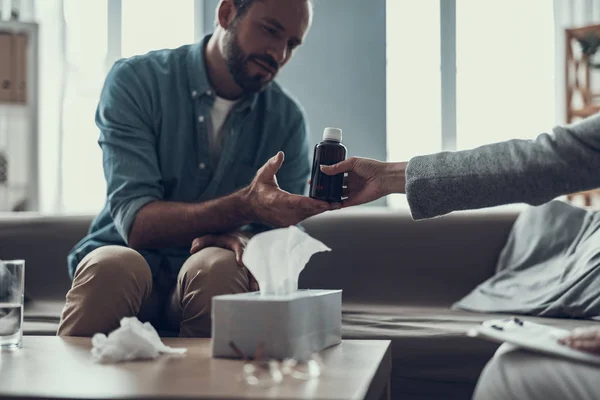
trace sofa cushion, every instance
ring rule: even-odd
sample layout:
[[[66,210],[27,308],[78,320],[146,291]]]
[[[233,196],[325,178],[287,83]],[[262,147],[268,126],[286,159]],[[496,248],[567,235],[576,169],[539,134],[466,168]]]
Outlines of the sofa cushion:
[[[29,301],[25,303],[25,307],[24,318],[29,321],[42,322],[58,322],[64,305],[64,301],[55,300],[49,301]]]
[[[56,335],[61,313],[64,305],[63,301],[54,300],[52,301],[26,301],[24,308],[24,324],[23,326],[24,334],[29,335]]]
[[[25,335],[45,336],[55,336],[59,325],[58,321],[54,322],[46,321],[44,322],[40,322],[24,320],[23,326],[23,330]]]

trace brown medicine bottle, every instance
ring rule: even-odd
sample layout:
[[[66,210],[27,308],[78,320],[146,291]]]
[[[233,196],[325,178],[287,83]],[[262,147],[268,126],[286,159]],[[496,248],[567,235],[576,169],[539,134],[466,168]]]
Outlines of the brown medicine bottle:
[[[332,165],[340,162],[346,159],[347,153],[347,148],[341,143],[342,139],[342,130],[337,128],[325,128],[323,135],[323,140],[315,146],[314,153],[311,177],[310,193],[309,194],[311,198],[329,202],[341,202],[344,174],[339,174],[332,177],[321,172],[320,165]]]

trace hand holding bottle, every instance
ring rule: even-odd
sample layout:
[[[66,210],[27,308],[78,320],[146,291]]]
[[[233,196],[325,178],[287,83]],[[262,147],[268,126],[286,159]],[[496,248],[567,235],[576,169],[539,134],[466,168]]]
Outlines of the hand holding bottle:
[[[405,185],[406,181],[405,177],[407,162],[393,163],[380,162],[376,160],[364,158],[353,157],[334,165],[328,166],[323,165],[320,168],[323,173],[330,176],[341,174],[348,174],[343,195],[346,199],[342,203],[342,207],[347,207],[354,206],[370,202],[393,193],[405,193]]]

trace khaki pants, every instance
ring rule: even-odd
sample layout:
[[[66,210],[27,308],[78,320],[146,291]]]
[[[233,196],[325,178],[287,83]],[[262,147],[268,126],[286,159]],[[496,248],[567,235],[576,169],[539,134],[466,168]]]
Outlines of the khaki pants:
[[[180,270],[174,287],[161,287],[159,280],[154,281],[148,264],[139,253],[129,248],[120,246],[106,246],[95,250],[85,257],[77,267],[72,286],[67,295],[57,335],[66,336],[91,336],[96,333],[108,333],[119,327],[121,318],[135,316],[144,321],[150,321],[157,329],[177,330],[182,337],[211,337],[211,300],[214,295],[248,292],[249,288],[249,279],[247,270],[239,266],[232,251],[219,248],[206,248],[189,257]]]
[[[473,400],[505,400],[512,399],[543,400],[567,400],[571,399],[584,400],[594,400],[600,398],[600,367],[595,365],[582,363],[556,357],[548,356],[517,349],[509,345],[505,344],[500,347],[491,361],[487,364],[480,377],[474,395]]]

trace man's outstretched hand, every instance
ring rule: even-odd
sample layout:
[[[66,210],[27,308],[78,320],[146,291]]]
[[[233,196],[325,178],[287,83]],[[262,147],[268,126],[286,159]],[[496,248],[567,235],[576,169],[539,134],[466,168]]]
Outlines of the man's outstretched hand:
[[[405,174],[407,163],[386,163],[371,159],[353,157],[336,164],[329,166],[321,165],[321,171],[328,175],[348,174],[344,181],[344,191],[343,196],[347,199],[343,201],[343,207],[355,206],[373,201],[390,194],[395,193],[405,193]]]
[[[284,162],[284,152],[279,152],[276,156],[272,157],[257,173],[254,179],[244,193],[244,200],[250,208],[253,220],[275,228],[285,227],[297,224],[310,217],[340,207],[304,196],[292,194],[281,189],[278,184],[276,174]]]

